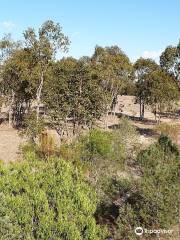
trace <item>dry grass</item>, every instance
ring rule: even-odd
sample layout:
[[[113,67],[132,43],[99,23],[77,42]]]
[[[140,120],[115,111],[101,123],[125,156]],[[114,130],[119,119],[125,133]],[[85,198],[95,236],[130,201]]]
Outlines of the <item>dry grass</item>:
[[[172,124],[162,123],[160,124],[155,126],[154,129],[157,133],[162,134],[168,135],[176,144],[180,144],[180,124]]]
[[[40,153],[44,156],[48,157],[54,154],[56,149],[56,146],[55,141],[51,135],[46,132],[45,132],[41,134],[39,140],[38,149]]]
[[[19,132],[6,124],[1,124],[0,127],[0,159],[4,161],[6,163],[11,161],[15,161],[21,157],[20,145],[24,143],[24,141],[26,140],[19,136]]]

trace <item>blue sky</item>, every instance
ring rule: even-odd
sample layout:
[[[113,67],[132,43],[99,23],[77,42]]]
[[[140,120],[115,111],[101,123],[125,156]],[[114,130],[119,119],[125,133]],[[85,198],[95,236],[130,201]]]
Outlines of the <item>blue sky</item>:
[[[68,55],[78,58],[84,55],[92,55],[95,45],[106,46],[117,45],[129,56],[132,61],[141,56],[157,58],[160,53],[167,46],[177,44],[180,38],[180,0],[73,0],[15,0],[0,0],[0,38],[5,33],[11,32],[14,39],[22,39],[22,33],[27,27],[31,26],[37,29],[45,20],[51,19],[61,24],[63,28],[64,33],[69,36],[71,43],[70,49]]]

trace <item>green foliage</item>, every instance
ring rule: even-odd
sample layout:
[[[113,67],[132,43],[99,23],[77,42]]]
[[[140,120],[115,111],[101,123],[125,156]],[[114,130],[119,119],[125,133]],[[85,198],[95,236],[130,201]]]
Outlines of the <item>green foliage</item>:
[[[161,70],[157,70],[152,72],[146,76],[146,83],[145,88],[147,89],[146,98],[145,97],[146,104],[148,104],[151,106],[155,106],[156,110],[160,112],[166,109],[171,104],[177,100],[178,100],[179,96],[179,92],[175,83],[174,82],[173,78],[170,76],[165,72]]]
[[[172,226],[178,222],[180,200],[179,202],[180,170],[180,162],[179,153],[177,147],[173,145],[170,139],[164,136],[161,136],[158,143],[152,145],[147,149],[140,152],[137,158],[137,166],[141,173],[141,177],[136,179],[126,179],[110,178],[105,183],[104,190],[104,194],[96,212],[96,216],[99,222],[103,224],[106,223],[111,230],[114,239],[120,240],[127,239],[129,240],[138,239],[133,230],[138,226],[148,229],[171,229]],[[150,239],[156,238],[156,235],[144,235],[145,238]]]
[[[20,43],[18,42],[14,42],[11,37],[11,34],[6,34],[0,41],[0,62],[6,61],[15,50],[16,49],[20,47]]]
[[[130,142],[134,142],[132,138],[131,141],[127,142],[127,135],[131,133],[125,133],[125,128],[124,131],[125,135],[122,135],[122,133],[119,129],[112,132],[104,131],[100,129],[93,129],[86,134],[81,136],[71,144],[65,144],[60,147],[60,154],[63,158],[71,160],[77,162],[79,161],[84,164],[89,164],[96,168],[96,171],[103,166],[107,168],[104,173],[108,171],[108,169],[113,167],[115,171],[117,166],[124,168],[124,164],[126,159],[131,158],[135,153],[134,145],[130,146]]]
[[[63,59],[55,64],[53,64],[50,78],[48,82],[45,87],[44,101],[47,106],[51,124],[61,136],[62,129],[68,132],[67,125],[67,119],[71,119],[73,126],[73,132],[76,132],[80,126],[84,125],[90,127],[95,120],[100,118],[100,116],[104,113],[106,105],[105,96],[102,87],[98,83],[97,79],[93,76],[91,67],[87,64],[81,61],[78,61],[72,58],[66,58],[68,59]]]
[[[148,149],[142,151],[139,155],[137,159],[137,161],[140,165],[143,171],[143,174],[149,176],[153,176],[152,177],[158,173],[158,171],[163,171],[163,169],[168,170],[163,177],[170,173],[174,173],[173,169],[177,168],[176,177],[178,173],[179,175],[178,165],[180,164],[179,159],[179,151],[176,145],[172,143],[172,141],[166,136],[162,135],[159,139],[157,144],[155,144],[151,145]]]
[[[0,206],[0,239],[18,239],[36,239],[40,240],[59,239],[66,239],[73,240],[77,239],[100,240],[105,239],[104,231],[97,225],[93,216],[96,209],[97,199],[94,190],[84,181],[80,171],[69,163],[57,158],[50,159],[46,162],[39,161],[35,159],[33,153],[27,153],[28,161],[21,163],[5,166],[1,163],[0,170],[1,175],[0,182]]]
[[[61,157],[67,160],[73,161],[75,165],[83,165],[84,171],[90,181],[96,188],[98,194],[102,197],[106,188],[106,185],[111,177],[115,177],[116,176],[130,166],[134,162],[140,146],[138,142],[138,137],[137,133],[135,129],[127,119],[122,119],[118,129],[111,131],[105,131],[101,129],[93,129],[88,133],[81,136],[70,144],[62,144],[60,147],[60,151],[59,153]]]
[[[146,76],[152,72],[158,69],[159,67],[154,60],[150,59],[147,59],[141,58],[137,60],[134,65],[135,79],[137,79],[136,84],[136,91],[135,93],[137,101],[140,103],[140,118],[144,118],[144,107],[146,103],[146,100],[149,89],[146,84]]]
[[[3,94],[8,95],[9,98],[10,112],[12,111],[14,116],[17,123],[22,123],[23,119],[22,113],[29,112],[31,101],[36,99],[37,109],[37,121],[39,117],[39,112],[44,84],[47,80],[50,66],[56,55],[59,49],[66,51],[69,44],[68,38],[63,34],[61,26],[57,22],[57,24],[50,20],[43,23],[39,30],[37,34],[34,29],[28,28],[24,33],[24,40],[20,46],[5,38],[0,41],[0,47],[1,55],[7,55],[6,57],[2,56],[2,58],[5,58],[2,67],[2,84]]]
[[[59,61],[55,58],[58,50],[66,51],[70,41],[63,33],[60,25],[47,20],[36,33],[31,27],[25,31],[23,44],[13,42],[9,36],[4,37],[0,42],[0,85],[1,99],[5,100],[9,108],[9,117],[24,125],[24,132],[32,142],[22,149],[27,160],[18,164],[0,165],[0,239],[38,239],[101,240],[105,239],[106,234],[103,228],[96,224],[95,218],[102,225],[107,224],[115,240],[136,239],[133,228],[140,226],[151,229],[168,228],[177,222],[179,205],[180,156],[178,147],[165,135],[161,135],[158,142],[139,153],[140,147],[136,130],[127,119],[122,119],[117,129],[106,131],[92,128],[92,124],[106,112],[114,109],[118,94],[135,94],[140,106],[140,116],[144,117],[144,105],[150,105],[154,113],[163,111],[170,107],[179,97],[179,70],[180,44],[176,47],[167,47],[160,57],[160,66],[151,59],[138,59],[133,67],[128,57],[119,47],[115,46],[105,48],[97,46],[92,57],[83,57],[78,60],[71,58],[64,58]],[[64,131],[68,135],[70,126],[73,133],[77,136],[82,126],[90,131],[83,134],[69,144],[62,144],[58,153],[52,139],[44,132],[47,122],[51,128],[55,128],[62,141]],[[158,131],[169,136],[177,134],[175,127],[159,126]],[[46,105],[46,122],[39,116],[41,102]],[[33,101],[36,105],[36,114],[30,109]],[[49,156],[59,154],[64,160]],[[125,175],[125,179],[121,179],[122,170]],[[96,193],[101,201],[98,203]],[[87,183],[87,179],[95,189]],[[134,176],[134,169],[138,175]],[[85,181],[83,174],[87,177]],[[137,81],[132,82],[132,78]]]
[[[32,141],[34,143],[36,142],[37,138],[43,131],[45,127],[45,123],[43,118],[40,118],[38,122],[37,121],[36,115],[35,112],[33,112],[26,116],[26,117],[23,124],[24,124],[24,131],[23,129],[22,134],[28,137],[30,141]]]
[[[138,101],[140,104],[140,117],[143,118],[144,116],[144,107],[145,105],[149,105],[151,106],[156,118],[156,111],[161,112],[163,111],[173,103],[177,100],[179,99],[179,94],[177,85],[175,82],[174,78],[168,73],[160,68],[153,60],[140,58],[141,59],[138,59],[134,65],[135,73],[135,78],[137,79],[136,86],[136,97]]]
[[[85,156],[88,156],[89,154],[89,160],[92,160],[99,156],[100,156],[103,158],[104,158],[108,157],[109,153],[110,155],[112,151],[112,144],[111,146],[112,137],[110,133],[101,131],[101,130],[96,129],[94,130],[90,131],[89,135],[85,137],[81,140],[83,143],[84,144]]]
[[[116,100],[118,94],[122,94],[126,89],[130,79],[130,77],[132,70],[132,66],[130,61],[127,55],[117,46],[105,47],[105,48],[98,46],[96,46],[95,51],[92,57],[92,65],[94,69],[94,72],[97,76],[100,82],[100,83],[104,90],[107,95],[108,103],[107,108],[109,111],[109,108],[113,108],[114,100]]]
[[[178,67],[180,55],[178,53],[178,47],[174,46],[168,46],[162,53],[160,57],[160,64],[163,69],[171,75],[177,78],[179,74],[178,70],[179,71]]]
[[[79,137],[77,142],[76,140],[74,143],[76,146],[76,151],[82,153],[78,157],[82,160],[88,161],[88,160],[96,162],[96,160],[101,159],[109,159],[111,162],[116,161],[123,163],[126,158],[126,160],[134,158],[139,148],[138,139],[138,135],[136,131],[134,126],[132,125],[130,121],[125,118],[122,118],[118,127],[118,128],[112,131],[107,131],[100,129],[96,128],[91,130],[86,134]],[[72,148],[72,145],[69,146]]]
[[[172,141],[169,137],[165,135],[161,135],[159,138],[159,144],[164,151],[164,152],[169,153],[170,153],[174,154],[178,156],[179,155],[179,151],[177,146],[176,145],[172,143]]]
[[[115,239],[138,239],[133,230],[138,226],[148,229],[171,229],[172,225],[177,223],[178,219],[178,208],[179,204],[178,200],[178,193],[179,189],[176,181],[176,184],[169,183],[167,186],[165,180],[158,183],[152,178],[148,177],[149,178],[143,178],[137,186],[136,191],[131,190],[129,196],[126,201],[119,209],[119,215],[116,222],[118,225],[115,235]],[[145,238],[151,237],[150,239],[156,238],[156,236],[151,236],[146,235]],[[162,171],[161,174],[165,174]]]
[[[127,202],[128,205],[126,207],[130,208],[129,212],[130,213],[126,212],[126,217],[134,215],[134,222],[133,227],[140,226],[153,229],[168,228],[173,225],[171,224],[176,224],[178,219],[178,212],[180,201],[179,203],[178,196],[179,192],[180,160],[178,153],[178,150],[167,137],[162,136],[159,140],[159,143],[151,146],[146,150],[139,154],[138,158],[138,162],[142,170],[142,177],[137,186],[136,191],[132,192]],[[118,221],[122,224],[123,220],[121,214]]]

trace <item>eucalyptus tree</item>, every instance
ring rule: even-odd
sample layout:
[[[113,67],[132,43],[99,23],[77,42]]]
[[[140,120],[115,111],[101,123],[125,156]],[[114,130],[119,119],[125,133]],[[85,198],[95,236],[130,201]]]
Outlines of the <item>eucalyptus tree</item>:
[[[160,122],[161,112],[168,109],[168,110],[172,107],[174,102],[178,100],[180,96],[177,86],[174,81],[173,77],[171,76],[166,72],[160,69],[152,72],[146,75],[145,79],[145,83],[144,87],[146,90],[145,99],[144,97],[145,104],[149,105],[153,108],[156,119],[156,113],[159,112],[159,120]]]
[[[177,85],[180,91],[180,41],[179,44],[176,46],[168,46],[162,53],[160,57],[160,64],[162,68],[163,69],[173,77],[174,77],[174,80]]]
[[[13,52],[9,58],[4,62],[2,69],[2,80],[3,92],[5,96],[10,97],[11,101],[7,101],[11,109],[11,113],[14,117],[14,123],[19,124],[22,120],[22,118],[25,112],[29,109],[30,105],[31,102],[33,98],[33,94],[34,90],[30,84],[30,79],[32,78],[32,70],[34,66],[30,64],[30,58],[31,56],[28,50],[22,48]],[[33,76],[35,78],[37,76]],[[9,120],[12,121],[12,119]]]
[[[11,123],[12,117],[12,107],[14,103],[14,97],[15,93],[14,93],[13,89],[11,89],[9,85],[7,89],[7,83],[5,78],[4,80],[4,67],[14,53],[21,48],[21,44],[22,43],[13,41],[10,34],[6,34],[0,41],[0,92],[1,104],[5,102],[8,106],[9,108],[8,113],[9,111],[9,124]]]
[[[58,53],[59,50],[66,52],[68,49],[69,42],[68,37],[63,34],[62,29],[59,23],[54,23],[54,22],[49,20],[49,21],[44,22],[40,28],[39,27],[38,33],[33,29],[32,28],[28,28],[24,33],[24,41],[26,49],[30,50],[31,56],[31,60],[32,60],[34,64],[34,69],[32,70],[36,71],[36,75],[38,76],[38,79],[36,79],[32,78],[32,85],[34,85],[36,89],[36,93],[37,115],[37,122],[39,118],[39,110],[42,96],[42,92],[45,80],[47,79],[47,75],[48,69]]]
[[[95,120],[100,118],[105,111],[106,105],[106,95],[103,90],[102,86],[99,83],[99,79],[97,79],[96,75],[93,74],[93,71],[91,65],[83,62],[82,61],[78,61],[75,69],[73,78],[71,82],[70,83],[70,91],[72,94],[72,110],[70,114],[72,116],[74,124],[78,127],[82,125],[87,125],[85,126],[91,127],[91,126],[94,121]]]
[[[136,98],[140,105],[140,119],[144,119],[144,115],[145,101],[148,90],[146,83],[146,75],[154,71],[159,68],[159,67],[154,60],[150,59],[147,59],[141,58],[137,60],[134,65],[135,78],[136,84]]]
[[[168,46],[162,53],[160,57],[160,63],[161,67],[165,70],[170,74],[172,75],[177,79],[179,79],[180,75],[180,41],[179,44],[176,46]]]
[[[51,118],[51,123],[61,137],[64,130],[68,135],[68,127],[67,122],[68,120],[73,123],[73,133],[76,134],[78,129],[83,126],[89,127],[90,128],[95,119],[99,118],[105,110],[105,95],[103,91],[102,87],[98,82],[92,71],[91,66],[85,62],[81,60],[77,60],[72,58],[66,58],[52,65],[52,71],[50,75],[49,81],[45,87],[46,91],[44,100],[48,109],[48,113]]]
[[[45,102],[47,109],[48,114],[50,117],[50,123],[51,127],[55,129],[62,139],[63,131],[66,131],[68,136],[67,120],[72,108],[73,94],[74,93],[70,93],[70,84],[73,77],[74,70],[77,63],[77,60],[73,58],[66,58],[68,59],[63,58],[63,59],[52,64],[50,74],[48,80],[45,84],[45,88],[43,101]]]
[[[0,41],[0,59],[1,65],[9,56],[10,58],[10,56],[16,49],[21,47],[21,42],[19,41],[15,42],[11,37],[11,34],[6,34]]]
[[[116,105],[117,97],[118,95],[123,93],[124,89],[125,89],[130,77],[132,69],[132,66],[130,61],[126,54],[117,46],[107,47],[103,48],[103,47],[96,46],[95,51],[92,57],[92,63],[100,80],[105,93],[107,94],[107,98],[109,101],[109,103],[107,107],[107,111],[114,108],[115,103]]]

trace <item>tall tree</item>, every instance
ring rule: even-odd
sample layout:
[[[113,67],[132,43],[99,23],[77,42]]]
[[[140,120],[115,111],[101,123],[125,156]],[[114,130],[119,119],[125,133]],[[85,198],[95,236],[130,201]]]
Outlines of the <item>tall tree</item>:
[[[180,91],[180,41],[179,44],[176,46],[168,46],[162,53],[160,57],[160,64],[162,68],[163,69],[173,77],[174,77],[174,80],[177,85]]]
[[[10,56],[15,49],[16,51],[16,49],[21,47],[21,43],[20,42],[16,42],[12,39],[10,34],[8,34],[4,36],[0,41],[0,62],[2,66],[4,60],[5,61],[9,56],[10,58]]]
[[[25,45],[27,49],[31,52],[32,58],[30,58],[34,61],[35,67],[36,72],[37,70],[38,80],[34,84],[36,87],[36,92],[37,114],[37,120],[38,122],[39,114],[39,110],[41,101],[42,93],[44,82],[47,76],[46,76],[48,69],[48,68],[58,52],[59,48],[60,49],[64,51],[67,51],[69,43],[68,37],[67,37],[63,34],[62,29],[58,22],[56,25],[53,21],[45,21],[39,29],[38,33],[36,34],[35,30],[31,28],[27,29],[24,33]],[[34,80],[33,78],[32,81]]]
[[[19,49],[21,48],[21,44],[22,43],[13,41],[10,34],[6,35],[0,40],[0,96],[2,101],[0,102],[4,102],[8,103],[9,109],[9,124],[11,124],[12,120],[12,108],[14,101],[14,96],[15,94],[13,90],[9,85],[7,89],[7,85],[5,80],[4,82],[4,67],[14,53],[15,52]]]
[[[145,84],[146,94],[144,99],[145,103],[146,104],[150,105],[153,109],[156,117],[156,112],[159,112],[159,120],[160,122],[161,112],[163,111],[171,108],[174,102],[178,100],[180,96],[179,93],[177,86],[174,81],[173,77],[168,74],[164,71],[160,69],[159,70],[153,71],[146,75]]]
[[[72,109],[71,105],[73,100],[72,97],[73,93],[70,92],[70,84],[74,84],[71,82],[74,76],[74,70],[76,66],[77,62],[77,60],[73,58],[66,58],[68,59],[63,58],[63,59],[53,64],[52,64],[51,68],[50,75],[47,82],[45,84],[45,90],[44,99],[43,99],[46,105],[48,114],[49,114],[50,118],[51,127],[55,129],[61,138],[62,138],[63,132],[66,131],[68,136],[68,132],[67,121]]]
[[[72,58],[66,58],[54,64],[52,68],[51,76],[49,80],[48,86],[46,86],[47,91],[44,99],[51,117],[51,123],[56,130],[59,134],[61,136],[64,129],[68,133],[68,129],[67,122],[68,118],[73,124],[73,129],[74,135],[81,126],[91,127],[94,120],[99,118],[104,111],[106,105],[104,99],[105,95],[101,86],[93,74],[90,65],[85,62],[81,60],[76,60]]]
[[[176,63],[177,65],[177,47],[169,46],[162,52],[162,53],[160,57],[160,63],[161,67],[165,70],[170,74],[176,76],[177,74]]]
[[[141,58],[137,60],[134,65],[135,76],[136,86],[137,86],[136,91],[136,98],[140,105],[140,119],[143,119],[144,117],[145,100],[147,92],[147,88],[145,88],[146,84],[145,79],[146,79],[146,75],[152,72],[157,69],[158,69],[158,65],[151,59],[147,59]]]
[[[10,100],[5,102],[10,106],[8,107],[12,110],[8,113],[12,115],[9,119],[11,122],[11,117],[13,116],[14,120],[15,120],[14,123],[19,124],[21,120],[22,122],[22,117],[26,110],[28,110],[30,106],[30,103],[33,97],[33,94],[34,90],[30,84],[30,78],[32,78],[32,70],[34,66],[35,65],[30,65],[30,59],[31,55],[30,55],[29,51],[28,51],[24,49],[21,49],[14,51],[11,55],[4,63],[2,69],[2,78],[3,94]],[[34,78],[37,77],[33,76]]]
[[[118,94],[122,94],[123,90],[125,89],[130,76],[132,70],[132,66],[130,61],[128,57],[126,55],[118,46],[106,47],[104,48],[97,46],[94,53],[92,57],[92,63],[101,82],[101,84],[104,90],[107,94],[109,101],[109,103],[107,107],[107,111],[112,110],[114,107],[116,103]]]

